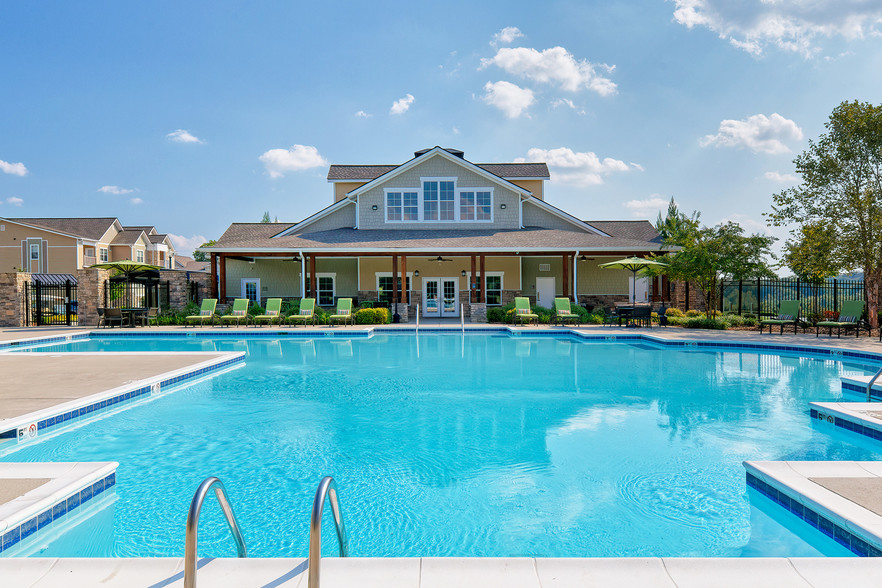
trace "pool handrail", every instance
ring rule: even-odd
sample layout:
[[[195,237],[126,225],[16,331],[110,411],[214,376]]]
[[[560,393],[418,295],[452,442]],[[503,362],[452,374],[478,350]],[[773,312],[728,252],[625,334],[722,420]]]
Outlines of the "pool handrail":
[[[196,588],[198,529],[199,516],[202,504],[209,491],[214,488],[216,496],[237,546],[237,558],[247,558],[247,548],[224,486],[219,478],[212,476],[205,478],[196,490],[189,509],[186,524],[185,555],[184,588]]]
[[[308,560],[308,588],[319,588],[320,578],[321,546],[321,526],[324,503],[327,496],[330,502],[338,540],[340,557],[348,557],[348,541],[339,503],[336,484],[332,476],[326,476],[321,481],[316,492],[311,515]]]
[[[882,367],[876,373],[869,381],[866,388],[866,402],[871,402],[871,389],[876,380],[882,375]]]
[[[460,306],[461,327],[461,330],[464,334],[464,306],[462,303]]]
[[[419,332],[420,320],[420,306],[418,303],[416,306],[416,330],[417,334]]]

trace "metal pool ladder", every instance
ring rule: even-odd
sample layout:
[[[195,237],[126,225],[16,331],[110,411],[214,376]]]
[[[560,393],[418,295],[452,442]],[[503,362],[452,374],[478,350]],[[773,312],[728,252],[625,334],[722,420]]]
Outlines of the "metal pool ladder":
[[[870,380],[867,385],[866,390],[866,402],[872,402],[871,395],[871,389],[876,380],[882,375],[882,368],[881,367],[873,377]]]
[[[333,477],[327,476],[320,481],[313,504],[310,525],[310,531],[308,561],[308,588],[319,588],[320,578],[321,546],[321,526],[324,503],[327,496],[330,502],[338,540],[340,557],[348,557],[348,541],[340,507],[336,485]]]
[[[193,497],[188,514],[186,524],[184,588],[196,588],[198,526],[199,517],[202,504],[209,491],[214,488],[216,497],[220,505],[237,546],[237,557],[242,558],[247,557],[247,549],[223,483],[216,477],[212,476],[207,478],[201,483]]]

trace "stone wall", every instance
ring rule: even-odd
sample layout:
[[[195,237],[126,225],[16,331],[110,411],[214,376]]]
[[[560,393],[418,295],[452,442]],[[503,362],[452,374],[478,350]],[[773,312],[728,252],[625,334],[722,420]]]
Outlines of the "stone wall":
[[[111,274],[111,270],[89,269],[79,269],[77,273],[77,296],[78,326],[96,326],[98,322],[98,308],[105,307],[104,296],[104,284],[108,281]]]
[[[689,283],[688,294],[688,302],[687,299],[687,290],[685,282],[677,281],[675,282],[671,281],[671,299],[670,306],[678,308],[683,311],[694,309],[695,310],[705,311],[705,303],[704,296],[700,288],[693,283]]]
[[[202,299],[210,297],[211,283],[211,277],[210,273],[204,272],[193,272],[182,270],[164,270],[160,272],[160,282],[168,281],[169,285],[169,305],[172,310],[180,310],[188,304],[188,282],[196,282],[198,285],[198,299],[195,303],[200,304]]]
[[[0,327],[19,327],[24,326],[25,322],[24,296],[25,286],[31,279],[31,274],[24,272],[12,272],[8,273],[0,273]]]
[[[484,303],[475,302],[468,304],[471,323],[487,323],[487,305]]]

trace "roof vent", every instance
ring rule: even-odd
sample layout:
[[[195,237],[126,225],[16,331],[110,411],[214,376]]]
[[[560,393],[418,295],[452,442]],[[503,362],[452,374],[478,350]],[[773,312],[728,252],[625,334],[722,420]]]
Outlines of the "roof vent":
[[[461,150],[450,148],[445,148],[443,149],[452,155],[464,159],[464,152]],[[426,148],[414,152],[414,157],[417,158],[425,154],[434,148]]]

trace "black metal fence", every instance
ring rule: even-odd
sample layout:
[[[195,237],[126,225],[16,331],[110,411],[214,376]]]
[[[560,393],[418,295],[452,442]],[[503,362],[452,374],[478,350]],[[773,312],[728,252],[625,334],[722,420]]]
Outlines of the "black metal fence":
[[[25,306],[24,313],[26,326],[61,325],[73,326],[78,325],[77,283],[67,279],[64,283],[47,284],[40,281],[24,284],[25,288],[23,302]]]
[[[199,294],[199,283],[194,281],[188,281],[187,286],[187,299],[188,303],[200,303]]]
[[[103,308],[145,308],[160,307],[164,309],[169,308],[169,282],[117,282],[107,281],[104,288],[103,303]]]
[[[860,280],[847,280],[829,279],[820,283],[808,282],[797,279],[756,279],[758,280],[723,281],[719,296],[719,308],[724,312],[739,314],[750,314],[760,317],[777,315],[780,302],[784,300],[801,300],[801,315],[819,315],[826,311],[838,311],[843,301],[854,300],[865,300],[864,282]]]

